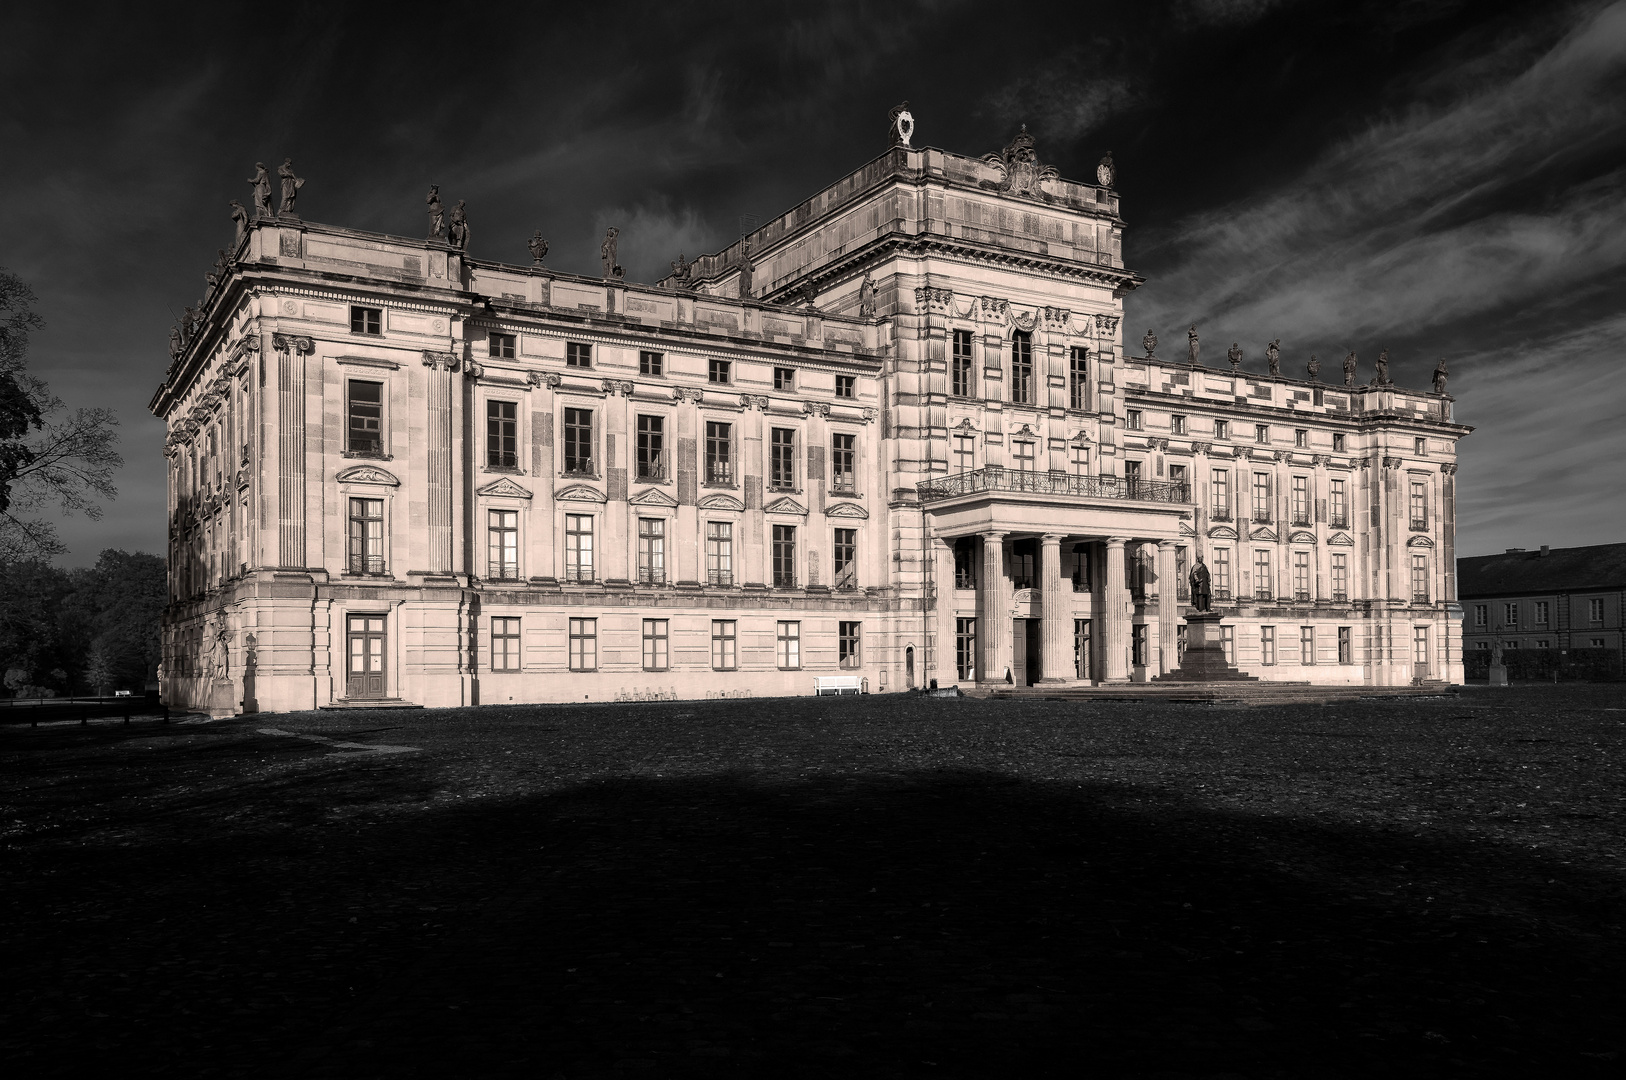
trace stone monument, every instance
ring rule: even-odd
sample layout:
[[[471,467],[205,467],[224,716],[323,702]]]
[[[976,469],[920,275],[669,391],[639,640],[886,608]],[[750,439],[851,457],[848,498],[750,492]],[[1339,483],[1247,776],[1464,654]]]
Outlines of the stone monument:
[[[1242,673],[1227,662],[1224,653],[1221,613],[1212,610],[1212,596],[1209,571],[1199,553],[1188,577],[1191,592],[1192,610],[1185,615],[1187,630],[1186,648],[1179,667],[1152,680],[1156,682],[1257,682],[1256,677]]]
[[[1152,358],[1155,353],[1155,349],[1158,342],[1158,338],[1153,330],[1149,329],[1141,341],[1147,358]]]
[[[1489,685],[1504,687],[1508,685],[1508,676],[1503,657],[1503,648],[1500,642],[1496,642],[1492,647],[1488,675]]]

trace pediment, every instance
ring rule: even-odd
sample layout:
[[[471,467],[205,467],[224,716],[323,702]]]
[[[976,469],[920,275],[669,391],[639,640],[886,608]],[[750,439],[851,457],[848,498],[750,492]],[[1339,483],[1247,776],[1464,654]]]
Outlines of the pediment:
[[[1431,548],[1435,546],[1433,542],[1429,537],[1421,535],[1417,535],[1410,538],[1407,543],[1407,547]]]
[[[1238,534],[1236,530],[1229,526],[1220,525],[1212,527],[1208,532],[1209,537],[1215,539],[1238,539]]]
[[[340,471],[336,476],[337,481],[343,483],[361,483],[380,484],[390,486],[399,486],[400,482],[393,474],[382,468],[370,465],[359,465]]]
[[[504,476],[477,489],[476,494],[481,496],[528,499],[532,498],[532,493],[509,477]]]
[[[1313,533],[1301,530],[1293,533],[1289,536],[1289,542],[1299,544],[1312,544],[1316,543],[1316,539]]]
[[[1336,533],[1328,537],[1327,544],[1334,546],[1353,546],[1353,541],[1346,533]]]
[[[744,510],[744,506],[739,500],[725,494],[714,494],[701,499],[698,504],[698,508],[704,510],[714,510],[740,512]]]
[[[782,497],[767,504],[762,508],[765,513],[807,516],[808,510],[789,497]]]
[[[631,496],[629,501],[632,505],[645,506],[676,507],[677,502],[674,498],[657,488],[647,488]]]
[[[827,517],[868,519],[869,515],[866,510],[860,505],[850,502],[839,502],[826,507],[823,514]]]
[[[555,500],[560,501],[571,501],[605,503],[607,500],[605,494],[587,484],[575,484],[555,492]]]
[[[1188,522],[1182,519],[1179,523],[1179,534],[1183,536],[1196,536],[1197,534],[1193,526]]]
[[[1249,533],[1250,539],[1265,541],[1276,541],[1278,537],[1271,528],[1261,526],[1261,527],[1254,529]]]

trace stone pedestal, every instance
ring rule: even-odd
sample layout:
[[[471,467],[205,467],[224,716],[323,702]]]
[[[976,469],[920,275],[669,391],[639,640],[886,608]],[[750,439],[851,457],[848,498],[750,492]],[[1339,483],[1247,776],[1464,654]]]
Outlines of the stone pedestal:
[[[211,681],[208,696],[206,711],[211,717],[216,719],[234,716],[237,712],[238,695],[235,680],[218,678]]]
[[[1187,627],[1187,647],[1179,668],[1154,678],[1153,682],[1221,682],[1258,681],[1256,677],[1244,674],[1226,663],[1221,634],[1221,616],[1217,611],[1191,612],[1184,617]]]
[[[1489,686],[1508,686],[1507,670],[1505,664],[1493,663],[1489,665]]]

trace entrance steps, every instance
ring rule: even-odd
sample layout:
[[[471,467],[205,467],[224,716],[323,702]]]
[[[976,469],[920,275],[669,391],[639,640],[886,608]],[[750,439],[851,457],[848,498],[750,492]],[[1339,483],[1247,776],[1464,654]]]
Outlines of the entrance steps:
[[[1441,682],[1402,686],[1314,685],[1307,682],[1226,682],[1206,683],[1137,683],[1106,685],[1003,687],[963,687],[966,696],[998,700],[1031,700],[1095,702],[1153,702],[1199,704],[1281,705],[1286,704],[1328,704],[1376,699],[1421,698],[1457,695],[1457,687]]]

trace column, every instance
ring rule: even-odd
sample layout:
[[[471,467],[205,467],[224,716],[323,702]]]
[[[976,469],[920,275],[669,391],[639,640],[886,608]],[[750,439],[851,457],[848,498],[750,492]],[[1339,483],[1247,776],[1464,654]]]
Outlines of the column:
[[[453,518],[454,508],[452,384],[451,375],[460,366],[454,353],[442,354],[424,351],[423,364],[428,369],[426,444],[427,531],[428,571],[448,574],[453,568]]]
[[[1156,569],[1159,591],[1159,674],[1169,674],[1179,667],[1177,627],[1180,619],[1180,610],[1175,562],[1175,541],[1162,540],[1157,543]]]
[[[1125,537],[1112,537],[1106,541],[1106,561],[1103,584],[1103,617],[1100,621],[1103,637],[1102,652],[1104,675],[1103,682],[1124,683],[1129,681],[1127,648],[1128,620],[1128,599],[1125,584]]]
[[[278,355],[278,564],[284,568],[303,569],[307,563],[306,537],[305,378],[305,356],[314,350],[311,338],[274,334],[272,344]]]
[[[1042,650],[1042,684],[1057,684],[1071,682],[1075,677],[1071,660],[1072,632],[1071,608],[1067,601],[1071,585],[1064,591],[1061,574],[1060,546],[1063,536],[1056,534],[1046,534],[1041,537],[1040,573],[1042,588],[1041,626]]]
[[[992,531],[983,534],[983,565],[979,591],[979,634],[981,638],[982,663],[978,681],[986,683],[1003,683],[1010,663],[1011,618],[1007,604],[1003,557],[1004,532]]]
[[[936,611],[935,648],[932,642],[923,642],[924,653],[916,655],[920,686],[929,686],[931,679],[936,678],[941,686],[955,685],[958,680],[956,665],[956,602],[953,539],[933,539],[928,542],[933,555],[932,566]]]

